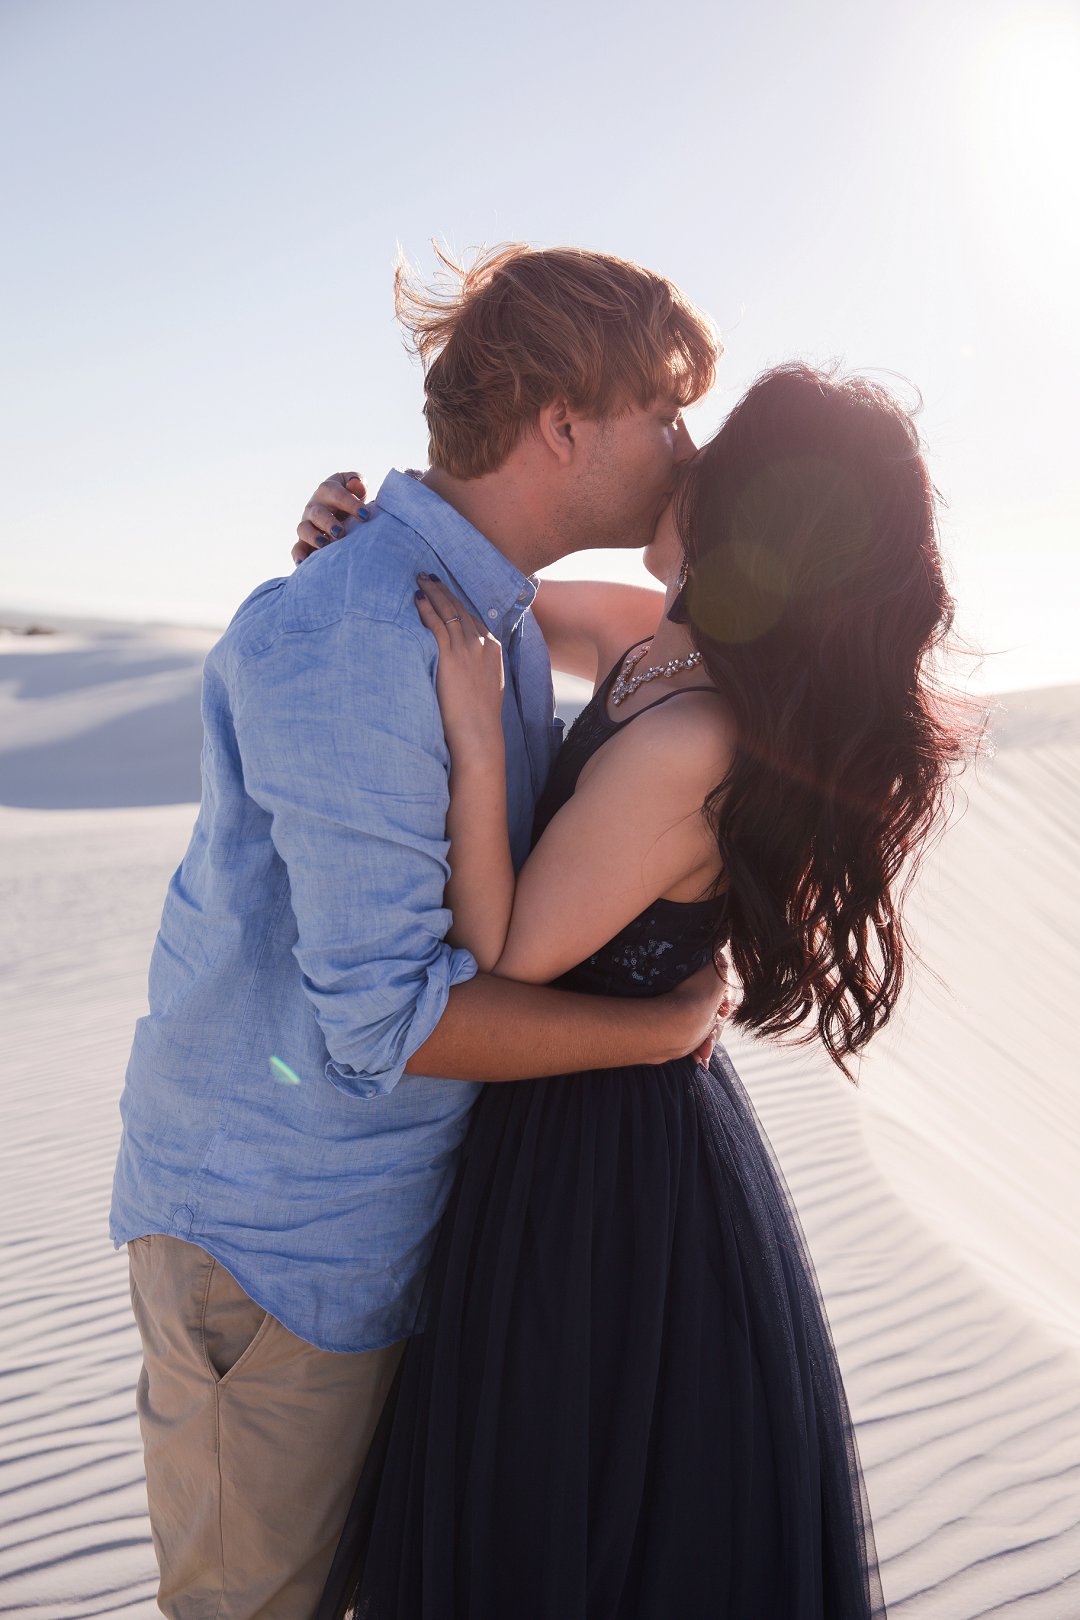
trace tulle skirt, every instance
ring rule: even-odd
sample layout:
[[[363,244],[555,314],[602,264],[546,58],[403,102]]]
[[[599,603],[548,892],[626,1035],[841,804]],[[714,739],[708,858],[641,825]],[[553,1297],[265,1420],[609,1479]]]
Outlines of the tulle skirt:
[[[791,1200],[736,1073],[721,1049],[708,1071],[691,1061],[487,1086],[478,1102],[429,1275],[420,1328],[410,1343],[355,1498],[317,1620],[356,1614],[367,1620],[864,1620],[884,1614],[868,1508],[849,1411],[814,1272]]]

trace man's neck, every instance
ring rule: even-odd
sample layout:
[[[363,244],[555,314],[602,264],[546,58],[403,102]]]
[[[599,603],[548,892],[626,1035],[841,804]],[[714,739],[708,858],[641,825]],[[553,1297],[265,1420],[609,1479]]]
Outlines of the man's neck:
[[[559,553],[543,535],[540,515],[532,510],[528,497],[519,480],[496,473],[473,479],[458,479],[439,467],[431,467],[424,476],[423,483],[455,510],[486,538],[523,574],[530,575],[554,560]]]

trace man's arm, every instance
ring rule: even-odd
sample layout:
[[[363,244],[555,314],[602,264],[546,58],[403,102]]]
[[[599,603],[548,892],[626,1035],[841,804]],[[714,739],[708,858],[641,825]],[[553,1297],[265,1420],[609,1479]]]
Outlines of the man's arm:
[[[406,1064],[407,1071],[450,1079],[496,1082],[671,1061],[692,1052],[706,1063],[731,1005],[723,961],[716,968],[706,967],[668,994],[635,1000],[582,994],[481,974],[451,990],[439,1025]]]
[[[270,816],[270,836],[288,874],[288,894],[298,934],[293,953],[329,1053],[326,1077],[344,1091],[367,1097],[393,1089],[410,1055],[439,1022],[450,988],[476,972],[473,957],[444,943],[450,919],[442,901],[446,877],[447,757],[423,633],[348,613],[329,625],[284,630],[269,648],[247,659],[235,676],[235,728],[247,792]]]

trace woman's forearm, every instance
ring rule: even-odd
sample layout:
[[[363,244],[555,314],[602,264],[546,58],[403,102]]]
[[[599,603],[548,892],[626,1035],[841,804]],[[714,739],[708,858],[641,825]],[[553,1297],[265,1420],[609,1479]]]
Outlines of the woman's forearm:
[[[503,728],[504,674],[502,646],[437,577],[425,573],[418,575],[417,610],[422,623],[432,632],[439,650],[436,687],[451,764],[447,821],[449,879],[444,900],[454,919],[448,936],[452,944],[469,949],[482,969],[493,967],[503,952],[511,919],[515,885],[508,829]]]
[[[594,682],[622,650],[653,634],[662,612],[664,593],[649,588],[598,581],[572,581],[544,579],[531,610],[547,645],[553,668]]]
[[[490,971],[503,953],[513,906],[515,883],[508,832],[505,766],[501,735],[490,746],[470,751],[461,748],[453,750],[447,823],[450,875],[444,900],[453,917],[449,941],[470,951],[483,971]]]

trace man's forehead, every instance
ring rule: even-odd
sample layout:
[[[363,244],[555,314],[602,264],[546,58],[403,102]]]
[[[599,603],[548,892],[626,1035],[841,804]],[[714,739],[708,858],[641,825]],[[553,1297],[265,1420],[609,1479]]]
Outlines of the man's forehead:
[[[683,403],[676,392],[664,390],[644,403],[640,395],[625,393],[606,410],[597,420],[606,420],[614,424],[620,421],[627,423],[635,419],[651,418],[657,415],[678,416],[683,408]]]
[[[678,414],[683,407],[676,393],[665,390],[657,394],[644,404],[640,397],[628,399],[624,408],[628,411],[643,414],[667,413]]]

